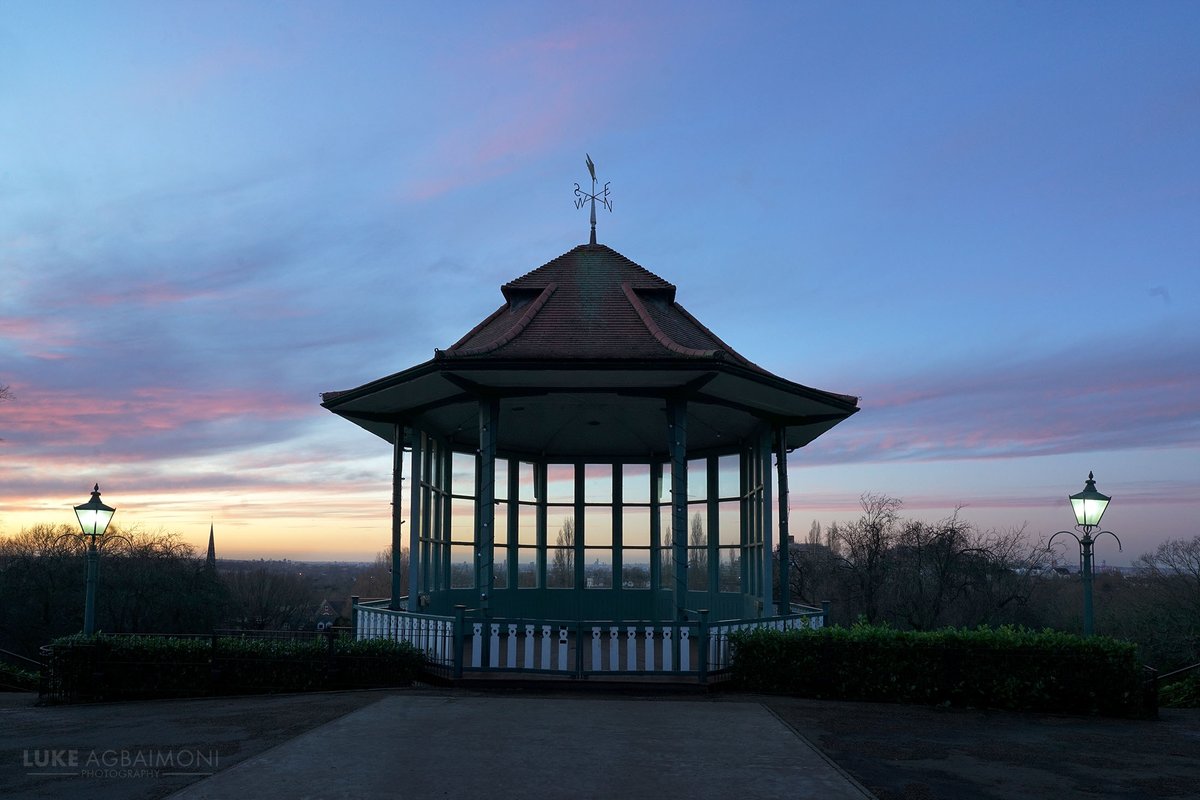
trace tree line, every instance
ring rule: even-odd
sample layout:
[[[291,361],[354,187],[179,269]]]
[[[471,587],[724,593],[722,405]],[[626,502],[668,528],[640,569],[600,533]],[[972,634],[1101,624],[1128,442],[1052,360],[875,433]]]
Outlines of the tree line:
[[[1043,540],[1031,540],[1024,527],[1001,530],[980,530],[957,512],[942,520],[931,522],[901,517],[902,501],[882,494],[863,494],[859,518],[823,529],[814,521],[805,542],[792,543],[788,552],[790,600],[815,605],[830,600],[832,622],[844,625],[861,620],[907,630],[1010,625],[1080,632],[1082,596],[1078,573],[1064,575],[1050,566],[1056,555]],[[1136,559],[1133,574],[1099,572],[1094,581],[1095,631],[1138,643],[1144,662],[1164,670],[1200,661],[1200,537],[1168,541]]]
[[[345,565],[341,568],[289,562],[219,560],[211,569],[203,556],[177,533],[113,526],[99,542],[100,556],[96,597],[96,626],[98,631],[126,633],[206,633],[218,628],[273,630],[311,628],[323,600],[332,599],[341,613],[342,603],[349,596],[386,597],[390,595],[390,553],[381,553],[371,565]],[[0,537],[0,648],[29,656],[55,637],[78,632],[82,628],[86,567],[86,538],[71,524],[36,524],[15,535]]]
[[[788,551],[790,600],[813,605],[830,600],[832,623],[850,624],[859,620],[913,630],[1010,624],[1067,631],[1080,630],[1081,594],[1077,575],[1063,576],[1047,567],[1052,556],[1044,541],[1031,541],[1024,529],[980,530],[957,513],[934,522],[903,518],[900,499],[869,493],[862,497],[859,518],[823,528],[814,522],[805,541],[791,544]],[[179,534],[114,528],[103,539],[96,600],[97,628],[112,633],[198,633],[218,628],[299,629],[311,626],[322,600],[342,601],[352,595],[380,599],[391,595],[391,553],[388,547],[368,565],[345,565],[337,570],[309,564],[221,560],[214,570]],[[1133,575],[1098,573],[1095,580],[1095,632],[1138,642],[1145,662],[1165,670],[1200,661],[1200,537],[1168,541],[1137,559]],[[0,539],[0,648],[32,655],[53,637],[80,631],[83,612],[86,540],[74,526],[40,524]],[[560,530],[549,572],[565,582],[572,571],[573,528]],[[401,550],[401,594],[407,593],[407,551]],[[688,574],[706,575],[694,563]],[[689,548],[689,557],[698,557],[699,548]]]

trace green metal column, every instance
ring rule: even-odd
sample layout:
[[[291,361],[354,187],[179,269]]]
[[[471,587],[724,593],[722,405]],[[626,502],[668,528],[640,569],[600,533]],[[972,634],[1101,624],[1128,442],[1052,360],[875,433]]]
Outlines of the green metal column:
[[[573,465],[574,531],[574,551],[572,563],[574,567],[573,587],[577,591],[587,588],[585,575],[586,569],[584,544],[586,535],[585,524],[585,464],[581,462]]]
[[[1094,634],[1093,609],[1093,541],[1089,534],[1085,534],[1081,542],[1081,576],[1083,592],[1083,635],[1088,638]]]
[[[686,400],[672,400],[669,404],[669,446],[672,467],[671,471],[672,483],[671,497],[672,513],[672,542],[675,578],[674,585],[675,619],[678,623],[686,620],[687,566],[687,405]]]
[[[409,583],[410,611],[419,611],[419,597],[422,587],[420,581],[422,566],[427,559],[427,554],[423,552],[420,537],[424,517],[427,512],[421,504],[421,483],[423,479],[421,445],[423,434],[418,431],[414,431],[411,459],[409,522]]]
[[[520,562],[521,551],[519,547],[519,516],[520,506],[518,502],[519,492],[519,462],[511,459],[508,463],[508,482],[506,490],[507,501],[505,505],[507,515],[506,528],[508,535],[508,578],[506,584],[508,588],[514,591],[519,588]]]
[[[759,451],[761,461],[760,472],[762,483],[761,509],[763,549],[762,603],[764,616],[775,616],[773,584],[774,561],[772,527],[773,527],[772,512],[771,470],[772,448],[771,429],[763,430],[760,440]]]
[[[780,426],[775,429],[777,469],[779,528],[779,582],[780,614],[790,613],[790,592],[789,577],[790,555],[788,476],[786,437],[786,428]]]
[[[623,597],[624,546],[623,509],[623,472],[625,465],[619,463],[613,465],[611,498],[612,518],[612,568],[613,572],[612,589],[614,601],[612,605],[613,613],[612,619],[617,622],[622,621],[624,604]]]
[[[392,531],[391,544],[392,548],[391,595],[389,606],[390,610],[400,610],[400,598],[402,590],[402,544],[402,495],[404,434],[406,430],[402,424],[394,424],[394,432],[392,507]],[[410,600],[410,610],[415,610],[416,602]]]
[[[84,636],[92,636],[95,632],[95,599],[98,571],[99,552],[95,542],[96,538],[94,535],[89,537],[87,549],[84,622],[83,631]]]
[[[706,460],[706,506],[705,522],[707,533],[705,543],[707,558],[708,606],[715,606],[720,587],[721,550],[719,546],[721,537],[719,509],[719,459],[715,456],[709,456]]]
[[[442,506],[442,516],[440,522],[438,551],[442,554],[442,589],[454,588],[454,581],[451,581],[450,573],[454,566],[454,552],[451,547],[450,542],[454,529],[454,500],[451,496],[454,492],[454,447],[451,447],[449,441],[443,440],[438,442],[438,463],[442,464],[442,479],[439,486],[442,496],[438,500],[438,505]]]
[[[494,532],[495,510],[495,465],[499,411],[499,401],[495,398],[482,398],[479,403],[480,445],[479,476],[477,503],[479,526],[476,539],[479,553],[478,589],[480,593],[481,606],[485,611],[490,608],[491,593],[494,582]]]
[[[663,578],[661,574],[662,555],[661,551],[663,543],[662,535],[661,512],[662,462],[654,461],[650,466],[651,495],[650,542],[652,547],[650,565],[650,585],[654,600],[651,607],[654,609],[652,618],[658,620],[658,614],[660,591],[663,585]]]
[[[428,434],[421,434],[420,459],[421,488],[420,493],[421,531],[423,554],[421,570],[421,586],[427,591],[438,591],[445,588],[441,578],[442,572],[441,568],[442,558],[439,541],[440,521],[440,496],[433,489],[439,479],[438,463],[435,459],[435,442]]]
[[[741,591],[743,595],[743,615],[745,615],[744,607],[747,602],[746,596],[753,593],[751,560],[750,556],[753,543],[751,533],[751,510],[752,504],[749,498],[751,483],[750,474],[751,452],[746,444],[742,443],[739,453],[739,530]]]

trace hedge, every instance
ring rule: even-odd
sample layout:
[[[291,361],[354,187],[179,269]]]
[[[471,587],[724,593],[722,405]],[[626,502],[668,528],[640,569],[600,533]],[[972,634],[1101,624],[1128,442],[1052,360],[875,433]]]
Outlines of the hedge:
[[[39,677],[38,673],[0,662],[0,691],[32,691],[38,688]]]
[[[1162,707],[1175,708],[1195,708],[1200,707],[1200,670],[1195,670],[1175,680],[1160,686],[1159,702]]]
[[[1008,627],[910,632],[875,626],[859,625],[782,632],[768,629],[739,632],[733,636],[733,681],[746,690],[790,694],[802,697],[1128,716],[1142,714],[1143,692],[1134,644],[1103,637],[1084,638],[1073,634]]]
[[[422,653],[410,645],[386,640],[316,639],[266,639],[245,637],[187,638],[141,636],[108,636],[102,634],[90,637],[80,635],[61,638],[52,643],[47,664],[49,693],[52,699],[72,700],[81,699],[173,697],[263,692],[286,692],[409,685],[423,665]]]

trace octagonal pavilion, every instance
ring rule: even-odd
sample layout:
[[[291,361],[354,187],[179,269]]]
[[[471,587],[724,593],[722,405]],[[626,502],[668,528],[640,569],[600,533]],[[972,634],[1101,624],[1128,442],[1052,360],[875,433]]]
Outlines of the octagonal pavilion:
[[[612,644],[645,629],[660,638],[674,636],[674,668],[681,664],[679,639],[699,634],[696,624],[795,617],[787,593],[786,556],[774,567],[775,547],[787,538],[787,452],[808,444],[857,411],[857,398],[810,388],[768,372],[733,350],[676,301],[676,286],[603,244],[579,246],[502,286],[503,304],[450,347],[434,351],[433,359],[350,390],[324,393],[322,405],[393,446],[393,553],[408,549],[405,596],[400,558],[395,558],[391,599],[360,604],[359,635],[416,636],[413,632],[436,627],[439,653],[474,633],[474,661],[482,670],[511,650],[515,669],[544,663],[523,638],[556,629],[559,646],[579,638],[577,671],[583,671],[585,622]],[[635,663],[614,648],[602,662],[625,667]],[[636,669],[646,669],[644,641]]]

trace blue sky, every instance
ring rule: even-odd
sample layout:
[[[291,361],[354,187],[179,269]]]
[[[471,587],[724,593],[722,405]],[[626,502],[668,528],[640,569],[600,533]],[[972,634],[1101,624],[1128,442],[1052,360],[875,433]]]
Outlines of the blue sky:
[[[0,410],[0,534],[40,521],[66,522],[96,480],[124,523],[180,531],[199,545],[213,519],[225,554],[367,559],[387,543],[389,451],[384,444],[319,408],[318,397],[423,362],[500,305],[499,285],[587,240],[587,214],[571,204],[587,151],[613,189],[614,213],[600,212],[599,239],[679,286],[679,301],[745,356],[794,381],[862,398],[862,412],[792,458],[793,529],[850,516],[864,491],[901,497],[911,517],[938,518],[958,507],[981,528],[1027,525],[1034,536],[1071,525],[1065,495],[1080,490],[1089,469],[1114,502],[1105,521],[1127,545],[1099,557],[1120,564],[1169,537],[1196,536],[1200,499],[1200,5],[1193,3],[611,3],[588,8],[560,3],[2,3],[0,8],[0,378],[17,396]]]

